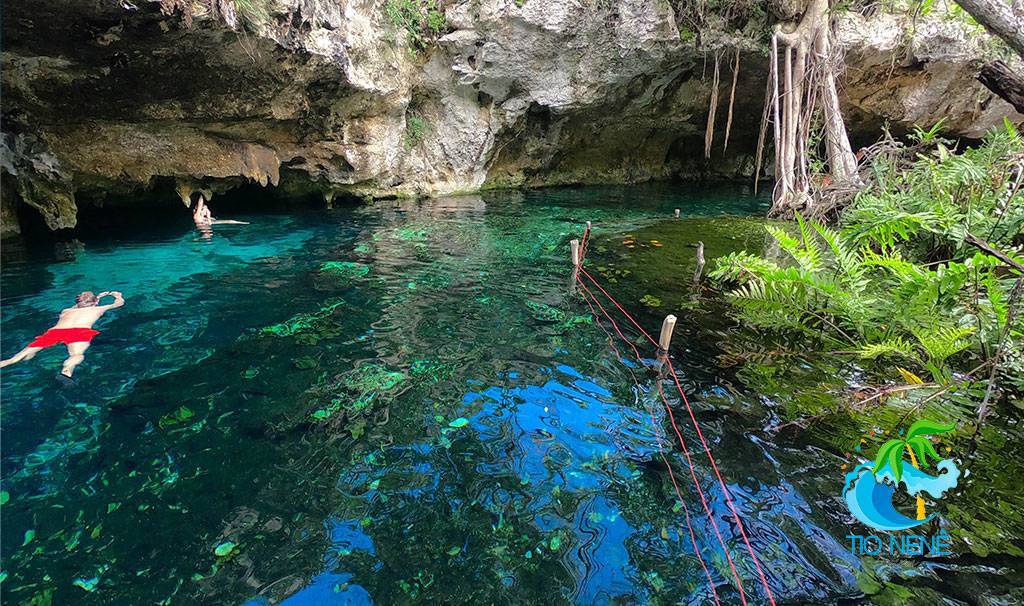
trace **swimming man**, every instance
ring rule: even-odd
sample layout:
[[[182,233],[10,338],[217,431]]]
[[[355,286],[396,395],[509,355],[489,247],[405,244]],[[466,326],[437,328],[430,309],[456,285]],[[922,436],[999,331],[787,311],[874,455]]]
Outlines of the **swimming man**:
[[[84,359],[84,353],[89,348],[91,340],[100,333],[92,328],[96,321],[108,311],[124,305],[124,300],[121,293],[116,291],[102,292],[97,295],[88,290],[77,295],[75,306],[63,310],[57,323],[43,334],[39,336],[25,348],[10,358],[0,362],[0,368],[25,360],[30,360],[42,349],[61,343],[66,344],[68,355],[62,367],[61,374],[70,379],[75,369]],[[99,300],[106,296],[113,296],[114,302],[108,305],[99,305]]]

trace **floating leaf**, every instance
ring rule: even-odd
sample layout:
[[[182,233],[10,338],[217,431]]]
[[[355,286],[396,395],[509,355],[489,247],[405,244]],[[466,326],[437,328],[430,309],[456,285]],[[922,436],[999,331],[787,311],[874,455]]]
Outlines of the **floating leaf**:
[[[234,553],[237,547],[237,544],[231,541],[226,541],[221,543],[215,547],[214,552],[217,557],[227,557]]]
[[[195,413],[186,406],[183,405],[172,413],[162,416],[158,424],[160,428],[171,426],[187,421],[194,417]]]
[[[550,538],[549,545],[549,549],[552,551],[558,551],[561,545],[561,540],[560,536],[556,535]]]
[[[460,428],[468,425],[469,421],[464,417],[460,417],[448,423],[449,427],[456,428]]]
[[[10,496],[8,492],[9,491],[3,490],[5,491],[0,491],[0,506],[5,505],[10,500]]]
[[[90,579],[77,578],[73,581],[72,585],[79,587],[84,590],[88,592],[93,592],[95,591],[99,581],[99,577],[94,577]]]
[[[449,556],[453,557],[461,553],[462,549],[458,546],[453,546],[446,552]]]
[[[35,535],[35,529],[30,529],[25,532],[23,541],[22,546],[26,546],[34,539]]]

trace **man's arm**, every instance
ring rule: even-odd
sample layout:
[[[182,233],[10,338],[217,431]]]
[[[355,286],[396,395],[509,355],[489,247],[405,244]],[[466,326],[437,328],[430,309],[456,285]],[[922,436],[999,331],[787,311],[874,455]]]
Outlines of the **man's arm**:
[[[105,310],[118,308],[124,305],[125,303],[121,292],[116,291],[112,291],[106,292],[106,291],[99,294],[98,297],[101,298],[104,296],[112,296],[116,299],[112,304],[100,306],[98,306]]]

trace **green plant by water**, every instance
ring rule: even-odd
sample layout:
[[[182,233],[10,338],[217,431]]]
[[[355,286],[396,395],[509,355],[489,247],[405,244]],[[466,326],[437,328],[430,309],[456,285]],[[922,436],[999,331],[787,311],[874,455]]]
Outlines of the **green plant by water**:
[[[894,378],[908,376],[896,368],[929,375],[932,385],[944,389],[964,380],[964,373],[983,382],[976,374],[992,366],[1000,350],[999,379],[1019,396],[1024,384],[1024,357],[1020,317],[1012,312],[1012,298],[1019,296],[1018,275],[1007,269],[1006,259],[1019,262],[1024,203],[1017,171],[1024,151],[1019,134],[1010,126],[989,133],[983,145],[957,154],[939,139],[905,168],[886,158],[874,163],[875,182],[843,212],[838,228],[797,217],[792,229],[770,225],[766,227],[776,246],[770,254],[734,253],[719,260],[711,276],[721,284],[731,285],[728,297],[745,323],[799,336],[823,349],[856,357],[879,372]]]

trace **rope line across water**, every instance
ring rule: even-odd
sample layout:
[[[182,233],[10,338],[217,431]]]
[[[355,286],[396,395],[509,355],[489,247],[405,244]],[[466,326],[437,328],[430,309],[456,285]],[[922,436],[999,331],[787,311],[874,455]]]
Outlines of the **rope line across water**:
[[[757,555],[750,541],[731,495],[694,413],[671,361],[666,355],[665,360],[681,399],[687,409],[688,415],[711,465],[746,548],[752,560],[771,606],[776,606],[775,599]],[[638,360],[643,363],[642,357],[633,342],[626,338],[600,302],[581,279],[580,274],[586,277],[629,321],[656,348],[659,344],[599,282],[582,267],[590,234],[590,229],[586,228],[581,241],[577,281],[581,287],[588,305],[593,313],[592,299],[618,334],[633,350]],[[698,481],[692,461],[681,432],[676,424],[673,412],[659,381],[658,388],[671,424],[678,438],[689,467],[694,485],[697,490],[704,508],[712,522],[713,528],[726,556],[732,573],[737,582],[742,604],[747,605],[745,593],[737,571]],[[699,553],[690,523],[689,514],[667,460],[662,451],[662,458],[668,468],[670,476],[683,506],[686,519],[696,551],[710,583],[711,577]],[[712,589],[717,605],[718,597],[712,583]],[[652,423],[656,420],[651,409]],[[611,334],[605,331],[608,336],[611,345]],[[612,348],[620,359],[617,349]]]
[[[645,401],[645,406],[650,416],[652,425],[659,452],[659,456],[665,465],[676,495],[683,509],[685,522],[694,552],[707,579],[716,606],[720,606],[719,597],[709,569],[701,553],[692,524],[688,507],[682,493],[666,455],[661,433],[658,429],[653,407]],[[604,327],[601,314],[596,311],[590,299],[601,308],[600,303],[581,282],[584,292],[584,299],[595,318],[597,324],[606,335],[610,347],[618,360],[623,359],[610,332]],[[632,369],[627,367],[635,385],[640,389],[640,383]],[[615,330],[619,332],[618,326],[612,318],[606,317]]]

